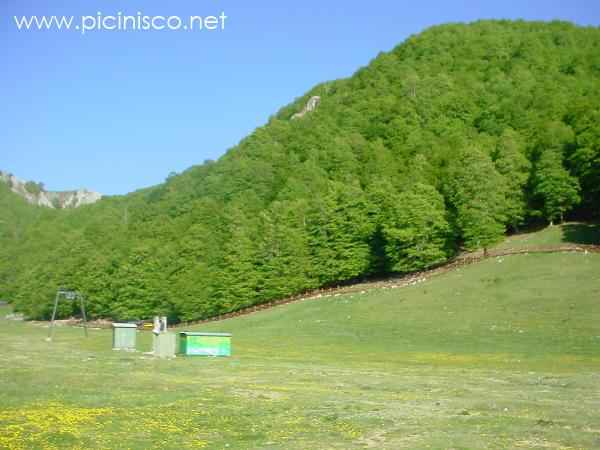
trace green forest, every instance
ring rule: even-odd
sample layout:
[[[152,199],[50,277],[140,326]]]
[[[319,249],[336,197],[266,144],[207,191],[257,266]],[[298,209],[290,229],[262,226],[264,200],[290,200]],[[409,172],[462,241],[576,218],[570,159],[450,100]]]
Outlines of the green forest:
[[[133,321],[165,313],[173,322],[205,318],[347,280],[419,270],[440,264],[464,250],[486,249],[521,227],[575,218],[588,220],[600,216],[600,29],[561,22],[483,21],[437,26],[411,37],[390,52],[382,53],[351,77],[320,84],[286,107],[217,161],[206,161],[180,174],[170,174],[163,184],[122,196],[108,197],[95,204],[66,211],[31,206],[0,182],[0,299],[6,299],[29,318],[49,318],[56,289],[61,285],[85,293],[91,316]],[[300,118],[292,119],[314,95],[322,99],[317,109]],[[74,313],[63,305],[62,317]]]

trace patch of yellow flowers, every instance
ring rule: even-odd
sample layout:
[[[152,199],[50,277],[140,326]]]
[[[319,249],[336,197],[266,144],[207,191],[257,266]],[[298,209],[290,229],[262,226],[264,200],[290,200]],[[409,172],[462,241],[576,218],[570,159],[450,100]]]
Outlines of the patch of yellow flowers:
[[[112,448],[116,439],[122,444],[121,438],[126,438],[133,433],[138,438],[148,443],[147,448],[161,448],[178,441],[182,448],[204,448],[208,446],[208,442],[198,439],[190,439],[187,433],[192,426],[191,419],[184,417],[177,417],[170,411],[162,412],[148,409],[134,408],[126,410],[116,410],[112,408],[94,408],[74,407],[56,402],[30,404],[25,407],[0,410],[0,450],[27,450],[33,448],[48,450],[67,448],[78,450],[93,448]],[[135,430],[130,426],[135,422]]]
[[[44,449],[51,450],[59,447],[48,439],[58,435],[77,439],[81,437],[81,431],[83,426],[96,423],[98,418],[112,413],[112,408],[91,408],[69,407],[59,403],[53,402],[42,404],[34,404],[25,408],[0,410],[0,447],[12,450],[24,450],[34,447],[40,447]]]
[[[273,424],[273,414],[250,416],[229,415],[227,410],[221,407],[212,409],[185,402],[162,405],[161,409],[148,405],[133,407],[90,407],[72,406],[55,401],[44,403],[36,403],[17,408],[0,409],[0,450],[24,450],[33,449],[54,450],[62,448],[80,450],[116,448],[128,448],[128,444],[136,448],[159,449],[166,448],[195,449],[212,447],[210,441],[228,439],[234,442],[252,440],[261,435],[272,441],[283,443],[298,439],[312,432],[331,433],[345,440],[355,440],[363,433],[345,420],[324,421],[316,416],[305,416],[297,407],[278,415],[278,420]]]

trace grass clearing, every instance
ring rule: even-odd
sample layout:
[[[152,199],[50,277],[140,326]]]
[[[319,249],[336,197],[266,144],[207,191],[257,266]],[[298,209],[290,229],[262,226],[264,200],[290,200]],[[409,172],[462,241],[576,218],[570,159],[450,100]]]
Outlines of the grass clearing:
[[[510,236],[502,243],[495,248],[499,249],[517,249],[529,247],[546,246],[557,246],[563,244],[600,244],[600,224],[571,222],[559,225],[549,226],[540,230],[531,231],[527,231]]]
[[[600,254],[531,254],[490,259],[407,288],[378,290],[305,301],[192,329],[234,333],[232,359],[180,358],[164,362],[136,353],[113,352],[109,330],[91,330],[87,340],[79,328],[57,328],[53,344],[44,341],[48,329],[41,325],[0,319],[0,448],[133,448],[281,449],[426,448],[600,448]],[[150,350],[151,334],[138,333],[139,349]]]

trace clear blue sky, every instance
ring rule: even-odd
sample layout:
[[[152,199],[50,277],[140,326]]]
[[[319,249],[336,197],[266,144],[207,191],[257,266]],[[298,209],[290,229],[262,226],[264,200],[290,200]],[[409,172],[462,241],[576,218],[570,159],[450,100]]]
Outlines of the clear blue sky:
[[[162,182],[171,171],[181,171],[208,158],[216,159],[283,106],[321,81],[348,76],[382,51],[389,50],[409,36],[432,25],[447,22],[465,22],[485,18],[562,19],[585,25],[600,25],[600,3],[596,0],[411,1],[393,0],[305,0],[296,3],[290,0],[70,0],[2,0],[0,4],[0,169],[12,172],[21,178],[42,181],[50,191],[85,187],[107,194],[121,194]],[[199,16],[227,13],[226,30],[218,32],[153,31],[149,32],[99,32],[17,31],[13,15],[111,15],[120,11],[124,14]]]

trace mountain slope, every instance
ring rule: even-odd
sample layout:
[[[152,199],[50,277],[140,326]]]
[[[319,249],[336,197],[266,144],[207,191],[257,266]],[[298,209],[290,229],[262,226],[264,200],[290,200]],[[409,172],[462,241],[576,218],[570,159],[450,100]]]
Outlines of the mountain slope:
[[[10,190],[6,184],[0,182],[0,266],[2,269],[0,272],[0,286],[6,286],[8,279],[14,276],[16,268],[14,264],[13,252],[17,253],[21,247],[25,242],[25,234],[30,227],[39,220],[45,221],[53,212],[44,208],[32,206],[24,199]]]
[[[381,56],[350,78],[321,84],[287,107],[216,162],[209,162],[167,179],[162,185],[36,221],[27,229],[22,243],[12,249],[11,276],[5,263],[0,264],[0,271],[7,280],[0,293],[31,317],[47,317],[53,293],[58,285],[69,285],[87,293],[92,315],[131,319],[166,313],[174,320],[196,319],[238,309],[326,284],[374,274],[419,270],[444,261],[462,248],[486,248],[501,240],[506,229],[537,221],[553,221],[570,214],[589,216],[599,213],[600,149],[600,30],[563,23],[484,21],[466,25],[445,25],[429,29]],[[311,110],[298,117],[313,97],[321,97]]]

